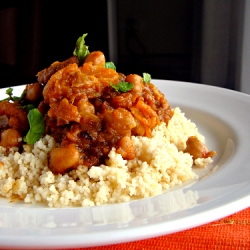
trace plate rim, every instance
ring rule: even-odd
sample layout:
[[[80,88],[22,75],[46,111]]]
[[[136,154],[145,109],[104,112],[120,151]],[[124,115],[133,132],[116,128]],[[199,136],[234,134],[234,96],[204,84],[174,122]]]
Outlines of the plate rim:
[[[159,222],[160,223],[142,225],[134,228],[125,228],[121,230],[110,230],[107,232],[102,231],[94,234],[101,237],[94,241],[93,239],[87,240],[86,234],[71,235],[65,236],[54,236],[50,238],[50,242],[46,241],[48,236],[39,235],[39,243],[29,235],[8,236],[0,234],[0,242],[3,247],[64,247],[88,247],[122,243],[170,234],[196,227],[219,219],[240,211],[250,206],[250,199],[249,201],[250,194],[250,180],[242,187],[233,192],[240,198],[229,201],[225,201],[223,205],[214,206],[210,202],[210,206],[213,206],[210,210],[206,209],[202,211],[198,210],[196,214],[189,213],[188,215],[177,219],[182,221],[189,222],[189,226],[173,226],[174,230],[166,230],[165,227],[170,224],[176,222],[176,220]],[[168,84],[171,86],[178,85],[177,87],[197,89],[201,91],[209,91],[212,93],[223,93],[220,95],[232,96],[232,95],[243,102],[247,102],[250,108],[250,95],[237,91],[209,85],[204,85],[200,83],[185,82],[159,79],[153,79],[152,82],[157,86],[163,84]],[[69,245],[61,244],[75,236],[74,243],[72,241]],[[129,233],[124,239],[124,234],[128,229],[134,233]],[[190,223],[190,221],[195,217],[197,222]],[[210,217],[211,211],[217,214]],[[113,235],[113,237],[107,237],[107,234]],[[250,155],[249,158],[247,164],[250,164]],[[166,99],[169,100],[168,95],[165,95]],[[226,199],[229,194],[222,197]],[[246,195],[246,191],[249,191],[249,195]],[[189,211],[195,208],[187,208]],[[21,85],[20,89],[26,85]],[[0,213],[2,208],[0,203]],[[0,225],[0,233],[2,229]],[[140,235],[139,230],[142,230]],[[8,88],[4,88],[0,91],[6,89]],[[203,208],[201,205],[199,209]],[[14,237],[15,242],[12,241]],[[12,87],[16,89],[16,86]],[[76,208],[80,210],[82,208]],[[58,242],[60,238],[61,242]],[[27,244],[27,240],[30,242]],[[114,237],[114,232],[116,233]]]

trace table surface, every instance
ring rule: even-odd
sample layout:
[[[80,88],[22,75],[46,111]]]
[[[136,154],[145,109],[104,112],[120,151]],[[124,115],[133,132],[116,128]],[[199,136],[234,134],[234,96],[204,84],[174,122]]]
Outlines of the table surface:
[[[120,244],[88,248],[73,248],[69,250],[110,250],[151,249],[163,250],[168,249],[174,250],[181,249],[179,250],[202,249],[207,249],[211,250],[216,249],[231,249],[250,250],[250,206],[249,208],[227,217],[205,225],[199,227],[176,233],[155,238]]]

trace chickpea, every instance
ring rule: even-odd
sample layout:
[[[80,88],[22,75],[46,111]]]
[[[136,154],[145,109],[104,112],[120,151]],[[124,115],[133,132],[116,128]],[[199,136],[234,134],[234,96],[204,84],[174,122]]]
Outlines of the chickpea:
[[[78,166],[80,158],[80,154],[77,149],[76,150],[75,144],[70,144],[65,147],[57,148],[55,148],[53,149],[50,154],[50,168],[54,171],[52,172],[63,174],[69,170]]]
[[[100,51],[94,51],[92,52],[86,56],[85,61],[84,59],[84,63],[87,63],[92,62],[92,64],[97,66],[104,67],[105,65],[105,58],[104,54]]]
[[[2,132],[1,137],[1,146],[8,148],[13,147],[19,147],[21,145],[22,137],[21,133],[18,130],[10,128]]]
[[[194,160],[198,158],[206,158],[206,155],[208,152],[207,148],[204,143],[203,143],[195,136],[190,136],[187,141],[187,146],[184,152],[191,154]]]
[[[124,159],[131,160],[135,158],[136,154],[136,150],[133,144],[133,142],[131,136],[123,136],[118,143],[118,149],[115,151],[120,154],[121,154]]]
[[[134,85],[130,92],[134,93],[132,94],[142,95],[142,91],[144,87],[144,85],[142,77],[136,74],[131,74],[127,76],[126,77],[125,81],[129,83],[133,83]]]
[[[131,129],[135,127],[136,125],[135,119],[134,118],[130,112],[125,109],[121,108],[117,108],[116,110],[110,111],[105,112],[104,116],[104,120],[106,124],[106,127],[109,132],[121,135],[131,134]]]
[[[128,108],[126,107],[130,108],[133,104],[133,97],[132,93],[128,92],[124,93],[123,93],[112,98],[111,101],[112,106],[116,108],[120,107],[123,108]]]
[[[31,101],[33,103],[40,101],[40,100],[42,97],[42,93],[43,89],[41,84],[39,83],[33,83],[35,84],[30,84],[26,85],[26,96],[27,100]]]

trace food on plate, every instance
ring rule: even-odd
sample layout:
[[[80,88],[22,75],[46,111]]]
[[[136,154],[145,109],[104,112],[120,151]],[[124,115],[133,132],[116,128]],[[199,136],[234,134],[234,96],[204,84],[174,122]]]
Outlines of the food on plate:
[[[45,203],[50,207],[77,206],[89,206],[120,202],[152,196],[197,177],[192,168],[196,166],[205,167],[212,162],[212,158],[216,153],[207,149],[204,136],[199,133],[195,124],[186,118],[184,113],[177,107],[172,108],[162,92],[152,83],[150,73],[124,75],[117,72],[114,64],[106,61],[104,54],[100,51],[90,52],[85,43],[86,33],[77,40],[73,56],[62,62],[54,62],[51,66],[37,73],[37,83],[27,84],[20,97],[13,96],[12,87],[6,91],[8,97],[0,102],[0,129],[1,133],[0,150],[0,195],[12,199],[20,199],[27,203]]]

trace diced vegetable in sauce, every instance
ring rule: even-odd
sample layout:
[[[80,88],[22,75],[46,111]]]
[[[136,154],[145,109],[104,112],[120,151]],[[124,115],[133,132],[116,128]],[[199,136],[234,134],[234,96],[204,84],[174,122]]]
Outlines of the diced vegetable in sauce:
[[[115,148],[117,153],[121,154],[123,158],[129,160],[134,159],[136,151],[130,136],[143,136],[150,137],[153,129],[162,122],[168,123],[174,113],[161,91],[156,88],[151,82],[151,75],[143,72],[143,76],[136,74],[125,75],[117,72],[114,64],[106,61],[104,54],[100,51],[89,52],[84,40],[86,34],[78,39],[73,56],[62,62],[55,62],[49,67],[37,73],[37,83],[28,84],[21,98],[13,99],[11,90],[9,99],[0,102],[0,119],[1,145],[5,147],[20,146],[24,143],[34,144],[43,134],[48,134],[54,137],[58,146],[51,151],[49,159],[49,167],[53,172],[62,174],[81,165],[85,165],[89,167],[98,166],[105,162],[111,149]],[[212,152],[208,152],[205,146],[194,138],[188,138],[186,152],[190,153],[194,158],[214,156]]]

